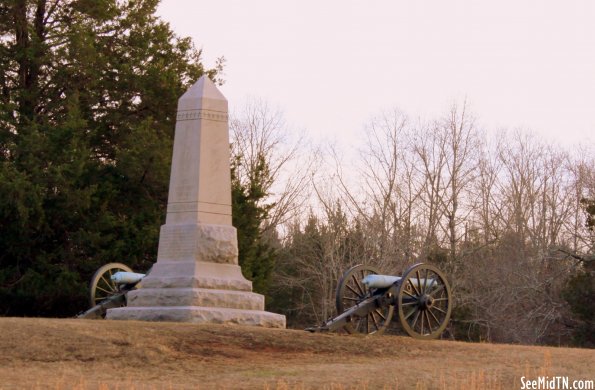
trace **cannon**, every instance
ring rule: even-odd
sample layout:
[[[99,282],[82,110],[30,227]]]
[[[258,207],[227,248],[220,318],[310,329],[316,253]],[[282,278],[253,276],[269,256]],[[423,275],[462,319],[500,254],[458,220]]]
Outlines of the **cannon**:
[[[349,333],[362,334],[382,334],[387,328],[396,310],[402,328],[410,336],[417,339],[433,339],[439,337],[447,326],[452,308],[452,303],[450,287],[443,273],[433,265],[420,263],[408,268],[402,276],[381,275],[374,267],[367,265],[356,265],[345,272],[339,281],[336,292],[336,308],[338,315],[318,326],[305,329],[312,332],[336,331],[342,329]]]
[[[140,287],[140,282],[147,275],[140,273],[134,273],[130,267],[120,263],[109,263],[99,268],[94,274],[91,280],[89,288],[89,309],[77,315],[77,318],[94,319],[105,318],[108,309],[126,306],[126,294],[130,291]]]

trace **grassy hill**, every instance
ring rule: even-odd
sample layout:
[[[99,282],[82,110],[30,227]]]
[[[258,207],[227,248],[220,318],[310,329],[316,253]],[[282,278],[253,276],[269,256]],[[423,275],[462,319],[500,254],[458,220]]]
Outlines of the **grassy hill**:
[[[539,376],[566,376],[570,379],[595,379],[595,351],[581,349],[464,343],[449,341],[422,341],[396,336],[361,337],[342,334],[315,334],[294,330],[276,330],[234,326],[63,319],[0,318],[0,389],[121,389],[416,389],[521,389],[521,377],[535,380]]]

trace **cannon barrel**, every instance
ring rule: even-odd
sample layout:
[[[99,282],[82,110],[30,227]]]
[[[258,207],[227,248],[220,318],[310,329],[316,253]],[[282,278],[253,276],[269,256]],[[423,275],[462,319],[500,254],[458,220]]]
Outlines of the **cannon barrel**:
[[[363,277],[362,283],[368,288],[386,288],[401,280],[401,277],[397,276],[371,274]]]
[[[117,284],[133,284],[137,283],[145,277],[145,274],[130,272],[120,271],[115,273],[115,274],[111,276],[111,280]]]
[[[384,275],[375,274],[371,274],[366,276],[362,279],[362,283],[368,288],[387,288],[396,283],[401,281],[402,277],[398,276]],[[433,278],[420,278],[419,280],[416,278],[410,278],[411,282],[416,286],[432,287],[436,284],[436,280]]]

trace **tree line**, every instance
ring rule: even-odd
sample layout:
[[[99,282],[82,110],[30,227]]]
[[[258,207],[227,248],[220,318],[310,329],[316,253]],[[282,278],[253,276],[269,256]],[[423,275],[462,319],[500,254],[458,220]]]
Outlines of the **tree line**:
[[[453,108],[442,117],[428,122],[414,121],[398,110],[381,113],[368,124],[365,133],[367,138],[353,166],[341,160],[331,151],[325,154],[332,173],[311,180],[316,205],[306,217],[294,219],[280,245],[278,263],[272,278],[274,282],[272,301],[297,325],[320,322],[333,314],[335,286],[343,271],[357,263],[371,264],[390,274],[400,274],[410,265],[420,261],[434,263],[447,273],[456,301],[448,337],[459,339],[530,343],[593,345],[595,302],[593,275],[595,235],[593,228],[593,201],[595,193],[595,161],[592,148],[577,149],[570,152],[523,131],[502,132],[492,137],[480,129],[464,104]]]
[[[455,106],[442,117],[431,121],[412,120],[397,109],[380,114],[365,127],[366,140],[355,157],[343,162],[333,147],[313,147],[289,129],[281,113],[263,101],[253,100],[230,118],[233,220],[238,232],[240,266],[257,291],[266,295],[269,309],[287,314],[289,326],[300,327],[318,323],[333,315],[334,290],[342,272],[352,265],[365,262],[395,275],[417,261],[433,262],[447,273],[457,302],[447,338],[530,343],[593,345],[594,311],[593,272],[595,201],[595,165],[592,146],[570,152],[520,130],[490,137],[480,130],[465,104]],[[158,0],[117,1],[113,0],[10,0],[0,4],[0,284],[0,315],[71,316],[85,307],[87,283],[95,269],[106,262],[119,261],[145,272],[156,260],[159,226],[164,222],[177,98],[203,74],[222,84],[223,58],[208,70],[190,39],[176,36],[167,24],[154,15]]]

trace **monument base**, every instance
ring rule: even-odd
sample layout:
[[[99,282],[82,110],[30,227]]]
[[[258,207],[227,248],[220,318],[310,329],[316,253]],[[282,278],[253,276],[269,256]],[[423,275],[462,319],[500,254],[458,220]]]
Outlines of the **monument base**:
[[[120,320],[169,321],[202,323],[235,324],[280,328],[285,328],[285,316],[264,311],[264,296],[252,292],[252,283],[243,276],[237,262],[237,249],[236,230],[233,226],[202,224],[166,225],[161,228],[158,259],[148,275],[143,279],[138,289],[127,293],[127,307],[108,309],[106,318]]]
[[[112,309],[109,308],[107,318],[115,320],[169,321],[176,322],[206,323],[221,324],[231,324],[266,327],[273,328],[285,328],[286,325],[285,316],[264,311],[258,310],[248,310],[224,308],[189,306],[179,306],[177,307],[127,307]]]

